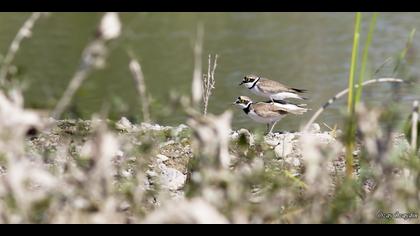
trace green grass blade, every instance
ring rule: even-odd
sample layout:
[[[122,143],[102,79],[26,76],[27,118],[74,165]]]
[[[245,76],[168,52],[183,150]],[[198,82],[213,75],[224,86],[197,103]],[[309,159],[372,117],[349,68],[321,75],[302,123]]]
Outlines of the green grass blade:
[[[407,42],[406,46],[403,51],[402,51],[400,56],[400,60],[403,60],[406,56],[406,55],[412,44],[413,40],[416,30],[414,27],[410,33],[409,38]]]
[[[400,53],[397,59],[397,62],[395,67],[394,68],[393,73],[395,77],[396,74],[399,70],[405,59],[407,53],[410,48],[411,48],[414,36],[415,36],[416,29],[414,27],[410,33],[408,40],[405,47],[404,48]]]
[[[348,81],[349,81],[348,85],[349,89],[348,98],[348,111],[351,115],[352,114],[354,109],[354,81],[355,73],[357,65],[357,61],[359,45],[360,35],[360,28],[362,15],[359,11],[355,16],[355,26],[353,44],[352,52],[351,57],[351,63],[349,77]]]
[[[353,45],[351,59],[351,63],[349,75],[349,79],[348,87],[349,85],[348,102],[347,107],[350,118],[349,122],[350,122],[348,131],[348,138],[346,148],[346,173],[348,177],[351,177],[353,173],[353,160],[354,138],[354,133],[352,132],[354,129],[354,120],[355,122],[354,115],[354,80],[357,63],[360,35],[360,28],[362,15],[359,11],[355,16],[355,23]]]
[[[366,75],[366,69],[368,62],[369,48],[371,44],[373,36],[373,34],[376,24],[377,17],[378,13],[373,13],[369,27],[369,31],[367,37],[367,38],[363,51],[361,66],[360,73],[359,72],[358,86],[355,98],[355,105],[360,102],[363,87],[361,86],[364,80],[364,76]]]

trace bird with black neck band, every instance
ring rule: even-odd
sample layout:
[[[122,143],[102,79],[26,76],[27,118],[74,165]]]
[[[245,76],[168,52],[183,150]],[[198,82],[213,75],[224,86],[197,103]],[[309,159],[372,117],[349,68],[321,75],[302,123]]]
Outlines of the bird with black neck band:
[[[283,84],[277,81],[272,80],[255,75],[251,74],[244,77],[242,81],[239,85],[245,86],[247,88],[253,93],[262,97],[269,98],[273,103],[275,100],[296,99],[300,99],[304,100],[308,99],[300,94],[307,92],[307,90],[303,89],[294,88]]]
[[[278,121],[279,121],[287,115],[290,114],[301,115],[309,110],[303,106],[284,101],[274,101],[258,102],[254,103],[249,97],[245,96],[239,96],[233,104],[241,108],[245,113],[249,117],[253,120],[258,123],[263,123],[267,124],[267,134],[271,134],[274,128]]]

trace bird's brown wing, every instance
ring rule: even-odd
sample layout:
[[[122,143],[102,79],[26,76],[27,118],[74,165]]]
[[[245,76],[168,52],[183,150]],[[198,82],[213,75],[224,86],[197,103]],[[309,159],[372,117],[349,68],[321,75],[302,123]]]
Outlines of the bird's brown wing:
[[[260,103],[252,104],[252,106],[254,110],[255,113],[260,116],[265,118],[274,117],[278,116],[279,114],[282,115],[286,115],[288,112],[276,106],[269,103],[265,103],[261,102]]]
[[[283,92],[287,92],[296,93],[296,91],[291,88],[284,85],[279,82],[271,80],[265,79],[266,78],[261,78],[259,81],[258,86],[263,90],[272,93]]]

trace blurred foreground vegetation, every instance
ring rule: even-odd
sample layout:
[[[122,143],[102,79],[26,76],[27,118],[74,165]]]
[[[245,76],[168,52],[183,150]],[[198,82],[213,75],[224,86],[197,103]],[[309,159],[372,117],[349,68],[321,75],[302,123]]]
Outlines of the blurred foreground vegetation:
[[[92,40],[86,47],[77,70],[65,93],[53,111],[40,111],[24,108],[20,85],[13,80],[13,54],[18,53],[19,45],[27,39],[41,14],[34,13],[19,32],[2,65],[0,99],[0,223],[419,223],[420,197],[420,158],[416,141],[418,117],[415,110],[410,114],[400,114],[400,106],[411,106],[400,101],[397,96],[385,101],[382,107],[367,107],[362,100],[355,102],[353,110],[344,116],[344,128],[327,128],[326,132],[316,122],[303,131],[278,133],[266,135],[244,129],[231,130],[233,115],[230,109],[219,115],[205,114],[212,88],[201,83],[203,71],[197,58],[202,58],[199,26],[195,48],[196,62],[191,97],[172,94],[168,109],[180,110],[188,117],[183,124],[175,127],[160,126],[152,121],[134,124],[124,117],[115,122],[108,119],[105,108],[90,120],[62,120],[62,114],[70,108],[74,94],[93,71],[105,67],[109,43],[121,33],[117,14],[104,15]],[[133,54],[130,67],[138,89],[140,101],[144,101],[147,94],[141,69]],[[404,55],[392,61],[397,69],[392,77],[408,79],[410,65]],[[205,77],[208,81],[215,78],[210,69],[216,70],[215,60]],[[392,91],[396,96],[402,84],[393,86]],[[143,109],[144,117],[149,117],[148,109]],[[351,153],[348,147],[352,141]],[[147,102],[141,106],[151,106]]]

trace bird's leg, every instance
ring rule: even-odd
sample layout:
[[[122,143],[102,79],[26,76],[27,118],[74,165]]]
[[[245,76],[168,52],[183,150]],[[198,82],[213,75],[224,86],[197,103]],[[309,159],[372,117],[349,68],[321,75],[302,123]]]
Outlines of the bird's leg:
[[[270,96],[271,102],[274,103],[274,99]]]
[[[266,126],[267,126],[267,129],[265,134],[267,134],[265,135],[269,134],[269,130],[270,128],[268,122]]]

